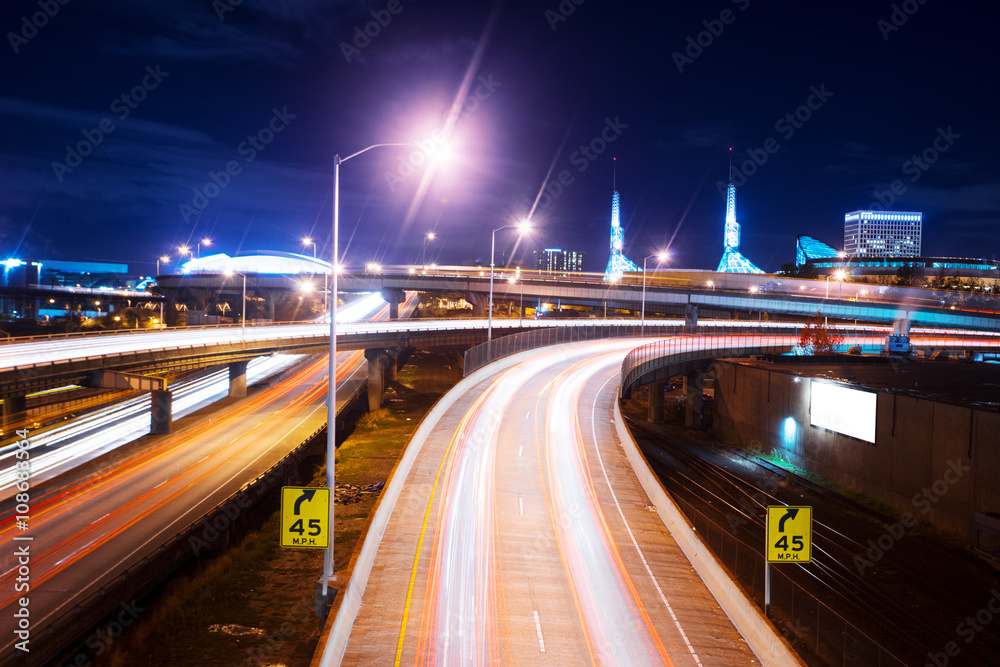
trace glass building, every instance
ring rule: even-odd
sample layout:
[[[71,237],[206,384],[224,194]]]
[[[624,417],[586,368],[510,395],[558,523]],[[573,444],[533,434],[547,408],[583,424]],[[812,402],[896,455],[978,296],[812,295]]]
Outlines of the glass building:
[[[841,256],[840,252],[828,244],[813,237],[806,235],[798,235],[796,242],[796,266],[801,266],[805,264],[810,260],[825,258],[835,258]]]
[[[922,212],[858,210],[845,214],[844,241],[844,252],[849,257],[920,257],[921,250]]]
[[[548,248],[533,252],[534,269],[538,271],[561,274],[584,271],[585,252],[565,250],[557,248]]]

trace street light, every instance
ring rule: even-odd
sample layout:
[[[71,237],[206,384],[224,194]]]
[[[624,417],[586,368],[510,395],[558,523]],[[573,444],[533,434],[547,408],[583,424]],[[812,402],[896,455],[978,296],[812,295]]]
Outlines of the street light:
[[[842,285],[846,275],[845,271],[839,270],[830,275],[826,275],[826,296],[825,298],[829,299],[829,281],[831,277],[837,278],[839,285],[838,300],[842,300]]]
[[[170,262],[171,257],[164,255],[157,259],[156,270],[156,276],[158,277],[160,274],[160,262],[166,263]]]
[[[388,146],[410,146],[412,143],[380,143],[372,145],[343,158],[338,154],[334,155],[332,240],[331,257],[330,320],[327,410],[327,418],[326,485],[332,493],[335,487],[335,441],[336,397],[337,382],[336,377],[336,323],[338,276],[340,268],[338,264],[339,240],[339,228],[340,164],[374,148]],[[335,503],[331,502],[329,519],[330,545],[325,552],[322,594],[325,602],[328,591],[328,582],[333,579],[334,531],[334,511]]]
[[[246,300],[246,274],[242,272],[236,272],[227,269],[223,272],[226,277],[230,277],[235,274],[241,275],[243,279],[242,286],[242,303],[241,326],[241,339],[245,344],[245,322]]]
[[[526,219],[514,225],[505,225],[492,230],[491,253],[489,294],[488,333],[487,343],[488,345],[488,357],[491,351],[492,329],[493,291],[494,275],[495,253],[495,240],[496,232],[513,227],[517,228],[520,236],[530,232],[530,221]]]
[[[199,241],[197,245],[197,259],[201,260],[200,259],[200,249],[203,244],[206,248],[211,246],[212,240],[206,237]]]
[[[642,289],[641,312],[641,336],[644,335],[644,313],[646,289],[646,263],[649,258],[656,257],[659,263],[667,260],[669,254],[665,251],[660,251],[644,258],[643,263],[643,280]]]
[[[421,265],[426,268],[426,249],[428,241],[432,241],[436,238],[436,234],[432,231],[426,234],[424,238],[421,257]]]
[[[324,270],[324,311],[325,313],[328,307],[327,301],[328,297],[328,273]],[[302,244],[306,246],[312,245],[313,249],[313,258],[316,259],[316,255],[317,249],[315,240],[310,237],[302,237]]]

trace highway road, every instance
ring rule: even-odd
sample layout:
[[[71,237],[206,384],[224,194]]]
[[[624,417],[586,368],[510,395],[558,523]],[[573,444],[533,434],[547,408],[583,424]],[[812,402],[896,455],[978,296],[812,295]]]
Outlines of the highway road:
[[[538,350],[506,369],[452,394],[446,409],[433,416],[415,461],[381,541],[355,622],[337,620],[350,630],[342,664],[483,664],[750,665],[759,663],[699,578],[650,505],[618,443],[611,419],[623,357],[646,339],[586,342]],[[322,665],[338,665],[341,657],[332,641],[323,655]]]
[[[88,594],[207,512],[267,469],[326,423],[326,357],[318,356],[271,387],[158,440],[154,444],[102,468],[82,466],[85,477],[33,492],[27,531],[19,530],[11,513],[0,520],[0,615],[6,628],[21,594],[13,592],[17,565],[15,536],[31,536],[30,595],[33,637],[42,642],[44,627],[52,618],[71,609],[77,596]],[[342,353],[338,359],[345,383],[350,381],[349,373],[365,374],[362,352]],[[3,632],[0,664],[10,657],[13,634]]]
[[[273,465],[326,423],[327,356],[316,355],[270,379],[271,386],[165,436],[156,436],[150,445],[123,455],[119,460],[100,465],[87,463],[101,443],[117,437],[111,432],[120,425],[113,410],[96,418],[108,428],[103,441],[89,423],[79,440],[71,438],[66,447],[47,452],[40,447],[49,443],[40,432],[31,450],[31,462],[39,461],[39,480],[33,477],[27,531],[17,526],[12,511],[0,517],[0,616],[4,630],[0,644],[0,665],[13,658],[15,636],[6,630],[20,596],[29,596],[33,646],[45,640],[44,627],[84,598],[188,526]],[[357,382],[364,382],[367,372],[362,351],[338,352],[339,404]],[[27,544],[30,548],[30,589],[26,592],[14,592],[19,563],[14,549]],[[47,464],[57,466],[75,464],[78,472],[67,480],[36,487]],[[387,307],[380,299],[373,316],[387,317]],[[196,382],[193,390],[205,401],[203,382]],[[117,405],[118,410],[127,412],[135,406]],[[47,439],[60,445],[59,433]],[[46,461],[50,453],[60,460]],[[13,541],[28,536],[30,541]],[[148,432],[148,413],[144,418]]]

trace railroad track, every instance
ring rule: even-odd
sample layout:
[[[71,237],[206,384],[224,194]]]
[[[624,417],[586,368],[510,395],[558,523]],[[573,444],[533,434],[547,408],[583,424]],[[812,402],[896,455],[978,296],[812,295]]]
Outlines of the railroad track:
[[[670,491],[719,518],[715,523],[758,553],[764,549],[766,506],[796,504],[785,501],[798,487],[840,506],[854,517],[862,516],[865,536],[859,539],[831,525],[814,514],[812,564],[800,566],[796,582],[858,628],[868,632],[876,628],[880,644],[907,665],[919,660],[926,662],[927,653],[939,651],[947,642],[955,639],[953,623],[947,630],[940,624],[931,624],[902,603],[897,593],[900,584],[912,590],[919,588],[938,603],[943,618],[962,617],[968,613],[968,603],[950,591],[928,581],[884,552],[877,560],[877,568],[894,572],[892,585],[859,573],[854,557],[868,553],[867,535],[893,525],[898,520],[785,469],[766,462],[753,461],[757,466],[778,477],[772,489],[763,489],[692,450],[692,445],[654,429],[645,423],[627,419],[629,428],[648,443],[643,449],[655,470]],[[963,664],[984,667],[989,664],[964,651]]]

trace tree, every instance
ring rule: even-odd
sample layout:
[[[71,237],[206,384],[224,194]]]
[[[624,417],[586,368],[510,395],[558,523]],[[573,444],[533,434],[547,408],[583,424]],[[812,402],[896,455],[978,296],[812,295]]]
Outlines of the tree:
[[[807,355],[825,354],[834,353],[837,346],[841,345],[844,340],[843,336],[833,333],[824,322],[819,310],[814,317],[808,317],[800,336],[799,345]]]

